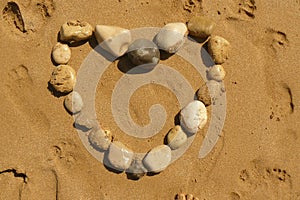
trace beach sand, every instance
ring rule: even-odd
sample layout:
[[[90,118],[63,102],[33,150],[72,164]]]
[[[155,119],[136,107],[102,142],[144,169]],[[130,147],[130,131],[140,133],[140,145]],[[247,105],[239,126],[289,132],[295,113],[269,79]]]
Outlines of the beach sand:
[[[57,199],[61,200],[78,199],[167,199],[173,200],[177,193],[190,193],[202,200],[226,199],[231,200],[248,199],[300,200],[300,110],[299,41],[300,4],[299,0],[280,1],[276,0],[265,1],[251,0],[218,0],[214,1],[200,0],[119,0],[99,1],[19,0],[9,4],[13,8],[19,7],[19,14],[16,10],[4,9],[9,3],[5,0],[0,2],[1,15],[0,20],[1,102],[0,113],[1,134],[0,147],[0,200],[13,199]],[[51,60],[51,49],[56,44],[60,26],[68,20],[77,19],[89,22],[93,27],[98,24],[118,26],[129,29],[144,27],[161,27],[170,22],[187,22],[193,15],[204,15],[215,21],[217,25],[213,34],[222,36],[230,42],[231,48],[229,59],[223,65],[227,73],[224,82],[226,89],[226,118],[221,137],[212,151],[203,160],[197,157],[207,129],[200,130],[190,148],[164,171],[154,176],[146,176],[137,181],[128,179],[125,173],[117,174],[108,170],[85,149],[73,125],[74,118],[65,111],[62,97],[55,97],[48,89],[48,82],[54,66]],[[123,133],[114,121],[109,104],[114,84],[122,74],[116,64],[112,64],[101,80],[97,88],[96,109],[99,120],[104,128],[112,131],[113,135],[135,151],[145,151],[162,143],[163,138],[174,122],[174,117],[180,109],[175,96],[169,91],[159,86],[150,85],[140,88],[131,98],[130,108],[134,121],[142,125],[149,123],[148,110],[152,104],[161,103],[167,112],[168,118],[164,127],[157,135],[150,139],[136,139]],[[180,70],[196,91],[203,83],[200,77],[195,77],[190,66],[175,55],[161,62]],[[72,48],[72,57],[69,64],[77,71],[85,58],[92,49],[92,44],[86,43]]]

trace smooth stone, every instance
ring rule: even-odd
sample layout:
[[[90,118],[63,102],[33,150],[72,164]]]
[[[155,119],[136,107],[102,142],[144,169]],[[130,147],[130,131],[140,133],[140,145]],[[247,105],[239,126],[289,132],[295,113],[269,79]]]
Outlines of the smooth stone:
[[[95,36],[97,41],[103,49],[110,53],[114,56],[119,57],[125,54],[132,39],[130,30],[119,27],[113,26],[100,25],[96,25],[95,30]]]
[[[71,42],[76,42],[89,39],[92,35],[93,34],[93,30],[92,26],[88,23],[86,22],[82,22],[78,20],[70,20],[62,25],[60,31],[60,40],[73,43]]]
[[[75,120],[75,127],[84,131],[90,130],[91,129],[97,127],[97,121],[95,120],[89,119],[91,118],[87,117],[87,115],[82,113],[83,112],[78,113],[78,115],[76,115]]]
[[[177,125],[169,131],[167,135],[167,142],[169,147],[173,150],[177,149],[183,145],[187,141],[187,137],[186,133],[182,130],[181,126]]]
[[[212,57],[215,63],[217,64],[221,64],[225,62],[228,58],[229,54],[230,44],[227,40],[219,36],[214,36],[210,38],[208,42],[208,52]]]
[[[195,198],[192,194],[187,194],[186,196],[186,200],[199,200],[196,196]]]
[[[71,57],[71,50],[67,44],[63,44],[58,42],[52,49],[52,57],[53,59],[56,64],[67,64],[69,61]]]
[[[108,166],[113,168],[119,171],[123,171],[130,167],[134,155],[133,151],[128,148],[123,144],[121,142],[115,141],[109,146],[107,158],[111,166]]]
[[[144,166],[151,172],[158,173],[162,171],[167,168],[171,161],[171,150],[169,146],[165,145],[159,145],[148,152],[144,158],[143,161]]]
[[[105,130],[105,131],[101,129],[97,129],[93,130],[89,133],[88,138],[90,143],[95,149],[99,150],[104,151],[108,149],[111,143],[112,139],[112,135],[110,131]]]
[[[221,82],[225,77],[226,73],[223,67],[221,66],[223,65],[214,65],[212,68],[211,66],[207,72],[207,77],[209,80],[213,80]]]
[[[180,115],[180,120],[181,124],[186,131],[193,134],[197,132],[199,130],[197,129],[202,129],[205,125],[207,121],[207,113],[205,105],[200,101],[196,100],[195,100],[191,102],[181,110]]]
[[[187,34],[187,28],[185,24],[183,23],[177,22],[179,23],[169,23],[164,26],[158,33],[155,37],[154,39],[154,43],[158,46],[158,48],[165,51],[169,53],[176,53],[184,43],[185,41],[185,37]]]
[[[81,111],[81,110],[83,106],[83,102],[82,98],[78,92],[74,91],[72,92],[65,97],[64,101],[64,105],[65,107],[70,113],[75,114]]]
[[[49,81],[55,90],[61,93],[68,93],[72,91],[74,86],[76,82],[76,73],[74,69],[68,65],[58,65],[53,71]]]
[[[197,99],[203,103],[204,103],[205,106],[210,106],[212,103],[210,93],[208,88],[206,84],[202,85],[197,91],[196,96],[197,94]]]
[[[194,16],[189,20],[188,25],[189,34],[196,37],[204,39],[210,36],[214,30],[216,24],[215,23],[215,22],[208,18],[204,16]]]
[[[145,39],[137,39],[129,45],[128,49],[127,54],[130,60],[134,65],[151,64],[156,64],[159,62],[160,58],[160,53],[158,48],[156,44],[149,40]]]
[[[184,194],[180,193],[182,194],[177,194],[175,198],[175,200],[186,200],[186,198],[185,194]]]
[[[126,171],[129,175],[131,179],[133,179],[137,180],[141,178],[146,174],[147,170],[143,165],[142,160],[140,158],[136,157],[134,157],[129,168]]]

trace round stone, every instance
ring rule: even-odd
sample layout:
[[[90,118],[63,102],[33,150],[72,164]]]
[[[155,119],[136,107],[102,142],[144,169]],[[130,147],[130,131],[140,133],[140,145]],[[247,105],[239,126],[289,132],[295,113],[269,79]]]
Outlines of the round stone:
[[[65,23],[61,26],[60,33],[60,37],[61,41],[69,42],[71,43],[89,39],[92,35],[93,34],[93,30],[92,26],[88,23],[86,22],[82,22],[78,20],[72,20]]]
[[[108,151],[107,158],[110,164],[111,165],[107,167],[110,167],[114,169],[119,171],[123,171],[127,169],[131,164],[134,154],[132,151],[133,150],[128,149],[125,145],[120,142],[116,141],[114,141],[109,147]]]
[[[210,38],[208,42],[208,52],[211,56],[216,64],[221,64],[225,62],[228,58],[229,54],[230,44],[227,40],[219,36],[214,36]]]
[[[160,49],[165,51],[169,53],[175,53],[178,51],[185,41],[185,37],[187,34],[187,28],[185,24],[183,23],[168,23],[162,28],[154,38],[154,42],[159,48]]]
[[[67,64],[69,61],[71,57],[71,50],[67,44],[57,43],[52,49],[52,57],[55,63],[58,64]]]
[[[135,179],[135,180],[139,179],[145,175],[147,171],[145,167],[144,167],[141,159],[137,157],[134,157],[130,166],[126,171],[129,175],[131,179]]]
[[[157,64],[159,61],[160,57],[160,53],[158,48],[156,44],[149,40],[145,39],[138,39],[129,45],[127,54],[130,60],[134,65],[153,64]]]
[[[167,142],[169,147],[173,150],[180,148],[187,140],[187,136],[182,129],[181,126],[177,125],[169,131],[167,135]]]
[[[205,106],[210,106],[212,103],[210,93],[208,87],[207,88],[206,84],[202,85],[197,91],[196,96],[197,94],[197,99],[203,103],[204,103]]]
[[[167,168],[171,161],[171,150],[169,146],[165,145],[161,145],[159,146],[158,146],[149,151],[145,156],[143,160],[143,163],[147,170],[151,172],[158,173],[162,171]]]
[[[180,193],[182,194],[177,194],[175,198],[175,200],[186,200],[186,198],[185,194],[184,194]]]
[[[74,69],[68,65],[60,65],[54,69],[51,76],[50,81],[49,81],[55,90],[61,93],[68,93],[72,91],[74,86],[76,82],[76,73]]]
[[[101,129],[95,129],[97,130],[93,130],[89,133],[88,138],[91,145],[97,150],[104,151],[108,149],[111,143],[112,139],[112,135],[110,131],[105,131]]]
[[[193,134],[197,132],[199,128],[202,129],[205,125],[207,121],[207,113],[205,105],[200,101],[196,100],[195,100],[191,102],[181,110],[180,115],[180,122],[184,129],[190,133],[191,133]]]
[[[64,101],[64,105],[65,107],[70,113],[75,114],[81,111],[81,110],[83,106],[83,102],[81,97],[79,93],[75,91],[72,92],[65,97]]]
[[[214,65],[213,67],[209,68],[208,72],[207,73],[207,77],[209,80],[213,80],[221,82],[225,77],[226,73],[223,67],[221,66],[223,65]]]
[[[189,20],[188,25],[189,34],[196,37],[204,39],[210,36],[212,33],[215,27],[215,22],[208,18],[204,16],[194,16]]]

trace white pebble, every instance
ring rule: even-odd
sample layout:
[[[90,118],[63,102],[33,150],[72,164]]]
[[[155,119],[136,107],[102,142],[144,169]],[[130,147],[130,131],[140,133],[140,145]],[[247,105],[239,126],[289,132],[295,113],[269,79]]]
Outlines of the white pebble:
[[[91,118],[87,117],[87,115],[82,113],[81,111],[76,117],[75,120],[75,127],[79,129],[83,129],[81,130],[86,131],[91,129],[97,127],[97,121],[95,120],[89,119]]]
[[[98,150],[98,149],[104,151],[108,149],[110,145],[112,140],[112,136],[110,131],[105,131],[101,129],[95,129],[97,130],[93,130],[90,132],[88,137],[89,141],[94,148]]]
[[[58,42],[52,49],[52,57],[53,59],[56,64],[67,64],[69,61],[71,57],[71,50],[67,44],[63,44]]]
[[[223,67],[221,66],[223,65],[215,65],[212,67],[210,67],[207,73],[208,78],[209,80],[213,80],[221,82],[225,77],[226,73]]]
[[[79,93],[75,91],[72,92],[65,97],[64,102],[65,107],[70,113],[74,114],[80,112],[83,106],[83,102],[81,97]]]
[[[95,30],[95,36],[97,40],[101,47],[114,56],[118,57],[123,55],[124,54],[125,54],[128,49],[128,47],[131,42],[131,34],[130,30],[114,26],[98,25],[96,25]]]
[[[89,39],[92,35],[93,33],[93,29],[91,25],[90,24],[86,22],[82,22],[78,20],[72,20],[65,23],[61,26],[60,33],[60,38],[62,41],[71,42],[76,42]]]
[[[183,44],[185,41],[185,37],[187,34],[187,28],[185,24],[183,23],[168,23],[161,29],[155,37],[154,39],[154,43],[161,49],[169,53],[176,53]]]
[[[193,134],[197,132],[199,127],[199,129],[202,129],[204,127],[207,121],[207,113],[205,105],[200,101],[196,100],[195,100],[191,102],[188,105],[182,109],[180,113],[180,120],[181,124],[186,131]]]
[[[230,47],[230,43],[225,39],[219,36],[212,36],[208,42],[208,51],[211,56],[216,64],[221,64],[225,62],[228,58],[229,51]]]
[[[144,166],[151,172],[158,173],[162,171],[167,168],[171,161],[171,150],[169,146],[165,145],[159,145],[148,152],[144,158],[143,161]]]
[[[119,171],[123,171],[127,169],[130,165],[132,161],[134,154],[132,150],[128,149],[125,145],[120,142],[116,141],[115,141],[109,146],[107,158],[111,166],[107,166],[110,167],[111,167]]]
[[[167,135],[167,142],[169,147],[173,150],[177,149],[183,145],[187,140],[187,136],[182,129],[181,126],[177,125],[169,131]]]

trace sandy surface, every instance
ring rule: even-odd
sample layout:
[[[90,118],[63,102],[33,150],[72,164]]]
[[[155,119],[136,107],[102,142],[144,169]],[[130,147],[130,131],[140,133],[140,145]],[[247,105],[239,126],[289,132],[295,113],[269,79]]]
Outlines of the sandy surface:
[[[300,200],[300,100],[298,55],[300,43],[299,37],[300,5],[299,0],[289,0],[285,1],[223,0],[212,1],[204,0],[131,0],[87,1],[77,0],[69,1],[47,0],[16,0],[25,24],[13,22],[18,20],[13,12],[1,12],[0,22],[1,101],[0,179],[0,199],[60,199],[173,199],[178,192],[191,193],[203,200],[228,199],[232,200],[247,199]],[[114,25],[130,29],[147,26],[161,27],[167,22],[186,22],[192,15],[204,14],[218,23],[214,34],[222,36],[230,42],[232,47],[229,60],[223,65],[227,73],[225,80],[227,99],[227,115],[222,135],[213,151],[202,160],[197,157],[206,129],[199,131],[192,145],[183,156],[158,175],[144,177],[137,181],[127,179],[126,174],[117,174],[109,171],[98,161],[88,153],[82,144],[73,125],[73,117],[67,114],[63,106],[63,97],[57,98],[47,89],[49,78],[54,66],[50,58],[51,48],[56,42],[59,29],[64,22],[71,19],[78,19],[89,22],[93,27],[97,24]],[[112,64],[101,81],[97,89],[96,110],[103,127],[112,131],[115,136],[136,151],[144,151],[161,143],[165,134],[172,126],[174,118],[179,109],[176,99],[169,90],[156,86],[149,85],[139,89],[132,97],[130,107],[134,120],[140,124],[147,124],[149,120],[147,112],[150,105],[160,102],[165,108],[169,117],[163,129],[154,137],[148,140],[135,139],[123,133],[114,122],[110,110],[109,102],[114,84],[122,73],[116,64]],[[203,83],[190,70],[190,66],[174,56],[162,62],[182,71],[195,90]],[[83,60],[92,48],[88,42],[80,46],[72,47],[72,57],[69,64],[78,70]],[[6,7],[8,1],[0,1],[1,11]]]

